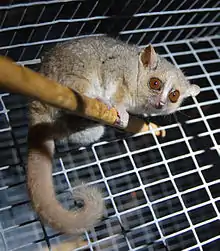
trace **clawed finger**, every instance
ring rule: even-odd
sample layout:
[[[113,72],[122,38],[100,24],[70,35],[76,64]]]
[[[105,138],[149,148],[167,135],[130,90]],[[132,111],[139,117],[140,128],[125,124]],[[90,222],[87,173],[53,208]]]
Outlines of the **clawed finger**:
[[[149,125],[153,130],[154,128],[155,132],[155,135],[158,136],[165,137],[166,136],[166,132],[165,129],[160,130],[156,130],[157,129],[159,129],[159,126],[153,123],[149,123]]]

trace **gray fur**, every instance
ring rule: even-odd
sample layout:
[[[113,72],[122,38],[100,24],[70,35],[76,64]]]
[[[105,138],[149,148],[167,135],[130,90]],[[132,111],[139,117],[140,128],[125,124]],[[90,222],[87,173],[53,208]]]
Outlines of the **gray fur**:
[[[142,50],[135,46],[126,44],[108,37],[91,37],[71,41],[58,45],[44,55],[40,72],[49,78],[59,82],[64,85],[74,89],[90,97],[100,98],[125,111],[124,115],[128,112],[149,115],[153,113],[160,114],[169,114],[175,112],[185,98],[191,95],[196,96],[199,92],[199,87],[195,85],[190,85],[181,71],[166,60],[156,54],[152,46]],[[42,104],[34,100],[30,106],[30,117],[32,126],[46,122],[53,125],[51,130],[56,132],[56,138],[62,138],[67,136],[75,143],[89,144],[99,140],[104,133],[104,127],[101,125]],[[97,221],[103,209],[100,202],[101,198],[100,193],[84,189],[85,195],[82,196],[88,206],[85,211],[89,214],[84,219],[83,214],[78,213],[75,221],[68,217],[69,213],[62,211],[62,217],[55,217],[57,203],[52,211],[43,205],[44,201],[49,200],[46,204],[50,208],[50,198],[44,198],[44,191],[32,191],[32,201],[35,197],[35,204],[39,203],[40,210],[37,212],[46,220],[50,218],[49,223],[56,228],[62,227],[62,231],[67,232],[79,232],[88,228]],[[163,88],[159,91],[152,90],[149,86],[149,81],[151,77],[159,78],[163,84]],[[28,167],[37,170],[38,165],[52,165],[51,161],[52,153],[46,161],[41,155],[38,161],[34,164],[30,162]],[[170,91],[176,89],[180,91],[180,97],[177,103],[170,102],[167,95]],[[163,107],[160,109],[155,108],[155,104],[163,100]],[[33,174],[31,185],[41,183],[35,179],[35,173]],[[54,223],[58,218],[61,222]],[[48,172],[45,180],[49,179]],[[121,116],[126,120],[128,116]],[[34,197],[37,192],[40,196]],[[44,176],[44,168],[41,168]],[[72,222],[72,230],[69,228]],[[67,224],[68,219],[72,220]],[[127,121],[123,121],[125,125]],[[30,161],[34,158],[29,158]]]

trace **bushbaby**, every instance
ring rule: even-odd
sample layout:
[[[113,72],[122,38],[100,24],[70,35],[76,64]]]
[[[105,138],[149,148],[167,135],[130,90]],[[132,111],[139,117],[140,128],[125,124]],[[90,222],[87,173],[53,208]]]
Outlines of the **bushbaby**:
[[[199,87],[188,82],[182,71],[157,54],[152,45],[140,50],[137,46],[127,44],[109,37],[89,37],[70,41],[57,45],[43,56],[40,72],[45,76],[90,97],[98,98],[118,108],[120,118],[118,122],[122,127],[126,127],[130,113],[149,115],[153,113],[160,115],[174,113],[187,96],[196,96],[200,91]],[[39,216],[46,222],[56,229],[62,232],[76,234],[89,229],[102,215],[104,208],[101,193],[95,188],[88,188],[83,186],[74,193],[74,197],[83,200],[84,204],[83,209],[73,212],[65,210],[58,202],[55,196],[52,179],[52,161],[54,153],[54,140],[67,137],[75,143],[79,143],[84,145],[93,143],[101,138],[105,130],[104,126],[53,107],[43,104],[38,101],[33,101],[30,105],[29,154],[28,159],[28,186],[32,203]]]

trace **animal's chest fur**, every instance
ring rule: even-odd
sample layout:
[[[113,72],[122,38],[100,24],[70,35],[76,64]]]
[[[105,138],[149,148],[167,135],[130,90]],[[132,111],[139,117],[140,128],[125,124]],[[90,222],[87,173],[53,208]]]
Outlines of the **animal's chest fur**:
[[[90,81],[91,86],[90,87],[86,92],[86,95],[93,98],[100,98],[105,101],[109,102],[112,104],[114,103],[116,94],[118,87],[116,82],[110,79],[104,80],[103,80],[97,76],[93,76]]]

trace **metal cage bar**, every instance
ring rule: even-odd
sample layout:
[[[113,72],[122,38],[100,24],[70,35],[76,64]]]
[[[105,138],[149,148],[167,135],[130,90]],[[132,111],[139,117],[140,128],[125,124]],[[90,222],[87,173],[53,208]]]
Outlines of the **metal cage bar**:
[[[107,1],[70,0],[28,1],[21,0],[0,4],[0,54],[10,56],[19,63],[35,69],[39,66],[41,52],[57,43],[78,37],[108,34],[143,47],[152,42],[158,52],[186,73],[190,81],[199,84],[201,88],[201,94],[183,104],[175,115],[168,118],[153,117],[150,119],[161,122],[161,130],[166,128],[167,136],[164,140],[156,137],[152,131],[122,138],[113,130],[109,129],[103,140],[94,144],[89,148],[74,149],[67,139],[63,144],[57,143],[57,151],[54,161],[53,177],[58,199],[68,208],[74,208],[74,203],[71,199],[71,193],[75,179],[86,179],[89,184],[97,184],[104,192],[104,199],[107,208],[104,219],[91,230],[84,235],[85,245],[74,250],[94,251],[113,250],[125,251],[130,250],[154,250],[160,251],[169,250],[218,250],[220,243],[219,219],[220,215],[220,176],[218,170],[220,159],[220,114],[219,110],[220,104],[220,38],[219,34],[220,20],[220,1],[183,0],[180,4],[175,1]],[[0,224],[0,250],[9,251],[21,251],[43,250],[68,239],[41,223],[31,208],[25,185],[25,179],[27,120],[27,99],[16,94],[0,93]]]

